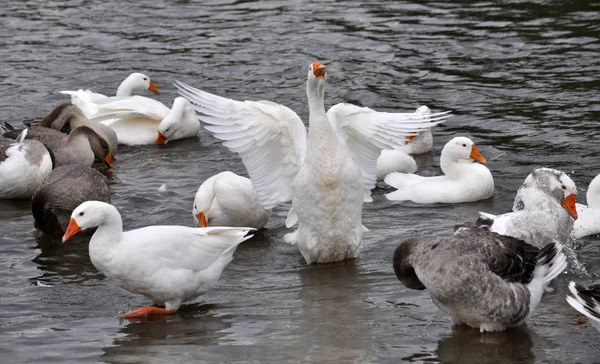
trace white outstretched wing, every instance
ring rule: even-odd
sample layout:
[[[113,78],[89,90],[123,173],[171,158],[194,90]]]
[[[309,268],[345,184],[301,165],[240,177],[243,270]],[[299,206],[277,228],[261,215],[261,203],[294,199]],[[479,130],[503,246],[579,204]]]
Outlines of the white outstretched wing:
[[[307,139],[306,128],[297,114],[285,106],[266,101],[238,101],[217,96],[176,81],[175,85],[182,96],[189,100],[200,114],[199,119],[205,123],[205,129],[211,132],[217,138],[224,141],[223,145],[231,151],[239,154],[247,170],[258,196],[265,208],[270,209],[283,202],[291,200],[292,196],[291,184],[297,173],[306,153]]]
[[[378,112],[366,107],[360,107],[352,104],[340,103],[330,108],[326,114],[340,141],[352,154],[354,160],[361,166],[365,187],[365,202],[371,202],[370,190],[375,187],[377,174],[376,162],[382,150],[400,148],[405,142],[407,136],[428,129],[445,121],[451,115],[447,112],[427,115],[423,115],[419,112],[411,113],[400,113]]]
[[[171,110],[161,102],[157,100],[142,96],[132,96],[118,97],[114,96],[97,100],[94,104],[94,108],[86,116],[90,119],[108,125],[115,121],[130,118],[145,118],[161,122],[168,114]]]

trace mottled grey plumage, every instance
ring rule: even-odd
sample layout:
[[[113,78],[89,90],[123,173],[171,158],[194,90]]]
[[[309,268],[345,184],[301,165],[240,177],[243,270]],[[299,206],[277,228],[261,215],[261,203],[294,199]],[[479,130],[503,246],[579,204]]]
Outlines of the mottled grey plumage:
[[[581,313],[588,317],[593,326],[600,331],[600,284],[596,284],[592,285],[587,288],[574,282],[570,282],[569,286],[572,296],[567,296],[567,300],[570,305]]]
[[[108,126],[102,124],[88,119],[84,115],[78,107],[70,103],[66,103],[60,105],[52,110],[49,114],[44,117],[41,122],[41,126],[51,128],[62,132],[68,134],[74,129],[80,126],[86,126],[92,129],[104,139],[108,143],[112,157],[115,156],[117,152],[117,136],[114,130]]]
[[[87,166],[91,166],[95,159],[103,162],[105,158],[110,152],[109,146],[106,140],[93,130],[86,126],[79,126],[74,129],[67,135],[59,131],[50,128],[39,126],[31,126],[27,134],[27,139],[40,141],[49,149],[53,152],[56,166],[75,164]],[[4,136],[15,138],[21,133],[21,130],[12,130],[4,133]]]
[[[550,244],[541,250],[518,239],[497,234],[484,229],[461,226],[452,237],[421,237],[410,239],[402,243],[395,251],[393,261],[394,270],[398,278],[406,287],[414,289],[427,289],[437,307],[452,316],[455,323],[462,323],[478,328],[482,331],[495,331],[523,323],[539,301],[545,285],[566,267],[566,259],[559,245]]]
[[[542,247],[554,241],[565,242],[570,236],[574,221],[565,208],[561,205],[561,201],[565,199],[569,194],[576,194],[576,188],[574,182],[564,173],[557,170],[546,168],[540,168],[533,171],[526,179],[517,192],[513,206],[513,212],[497,215],[481,213],[477,225],[489,225],[491,231],[521,239],[538,247]]]
[[[54,169],[32,197],[32,211],[36,227],[42,231],[51,234],[62,234],[67,228],[72,211],[83,202],[90,200],[95,200],[110,203],[110,190],[107,179],[96,170],[88,167],[75,165],[66,165]]]

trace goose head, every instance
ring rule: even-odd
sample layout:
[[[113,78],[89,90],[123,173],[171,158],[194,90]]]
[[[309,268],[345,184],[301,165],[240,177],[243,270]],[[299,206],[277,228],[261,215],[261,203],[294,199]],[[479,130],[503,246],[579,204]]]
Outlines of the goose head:
[[[573,219],[577,219],[576,200],[577,192],[575,184],[573,180],[563,172],[549,168],[539,168],[531,172],[517,192],[513,207],[513,211],[538,209],[549,204],[552,206],[561,205]]]
[[[486,164],[486,160],[480,153],[475,145],[469,138],[463,137],[455,137],[445,145],[441,153],[441,159],[443,160],[461,163],[471,163],[475,161]]]
[[[110,147],[107,141],[94,130],[86,126],[78,126],[71,132],[70,137],[73,137],[79,135],[84,135],[88,140],[95,157],[98,160],[104,161],[109,167],[113,168],[113,161],[112,156],[110,152]]]
[[[164,144],[168,139],[172,138],[179,129],[179,127],[182,123],[183,118],[185,113],[188,109],[195,113],[193,110],[191,105],[188,100],[182,97],[177,97],[174,101],[173,105],[170,111],[164,119],[163,119],[159,125],[157,139],[154,144]]]
[[[78,107],[74,105],[69,103],[65,103],[60,105],[56,107],[48,114],[43,118],[40,125],[46,127],[61,131],[62,132],[67,134],[71,132],[72,126],[71,126],[73,121],[78,118],[86,118],[82,112]]]
[[[195,219],[199,227],[204,227],[208,226],[209,219],[208,215],[214,200],[215,196],[215,184],[219,174],[217,174],[204,181],[200,186],[195,196],[193,208],[192,212]]]
[[[316,61],[309,65],[307,85],[307,89],[310,95],[312,90],[316,90],[317,96],[324,96],[324,89],[326,81],[326,66],[322,62]]]
[[[83,230],[100,226],[108,217],[110,210],[114,210],[118,215],[118,212],[115,207],[107,203],[99,201],[86,201],[81,204],[72,212],[69,224],[65,233],[62,238],[63,243]]]
[[[161,93],[159,90],[149,77],[141,73],[132,73],[121,83],[117,90],[116,96],[131,96],[134,91],[140,91],[147,90],[157,94]]]

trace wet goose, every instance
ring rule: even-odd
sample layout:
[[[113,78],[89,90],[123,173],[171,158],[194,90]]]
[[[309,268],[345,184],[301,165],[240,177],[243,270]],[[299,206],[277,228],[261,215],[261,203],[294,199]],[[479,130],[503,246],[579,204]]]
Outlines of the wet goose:
[[[53,152],[55,159],[55,167],[74,164],[91,167],[95,159],[105,162],[108,166],[112,167],[112,158],[108,144],[102,137],[89,127],[83,126],[75,127],[68,136],[59,131],[50,128],[39,126],[31,126],[27,134],[27,139],[31,139],[40,141]],[[18,130],[13,130],[4,133],[4,136],[11,137],[15,137],[22,131]]]
[[[492,175],[488,168],[481,164],[472,163],[476,161],[485,164],[485,160],[471,140],[465,137],[456,137],[449,141],[442,150],[440,160],[440,166],[444,176],[425,177],[413,174],[397,173],[391,173],[385,177],[385,182],[398,190],[385,195],[389,200],[402,201],[410,201],[427,204],[436,203],[457,203],[477,201],[491,197],[494,191],[494,183]]]
[[[72,211],[83,202],[90,200],[96,200],[110,203],[110,190],[107,179],[100,173],[94,169],[85,166],[73,165],[66,165],[55,168],[48,176],[32,197],[32,211],[36,228],[48,234],[62,234],[66,231]]]
[[[142,91],[146,90],[159,94],[159,90],[149,77],[141,73],[132,73],[122,81],[117,90],[116,95],[118,97],[125,97],[132,96],[134,91]],[[96,103],[101,100],[107,98],[107,96],[103,94],[93,92],[89,90],[84,90],[80,89],[76,91],[59,91],[63,94],[71,95],[71,103],[80,108],[85,115],[92,113],[96,110]]]
[[[193,215],[200,227],[213,226],[227,226],[252,227],[258,229],[262,229],[271,217],[271,209],[265,209],[256,195],[251,180],[229,171],[225,171],[211,177],[202,183],[195,196],[193,208]]]
[[[213,227],[207,228],[194,228],[179,226],[151,226],[124,232],[120,214],[114,206],[100,201],[87,201],[78,206],[72,213],[69,225],[62,239],[64,242],[81,231],[87,229],[97,227],[89,243],[89,255],[94,266],[106,276],[113,279],[122,287],[130,292],[141,293],[156,303],[166,307],[147,306],[129,311],[120,317],[129,318],[157,314],[167,314],[174,313],[182,303],[194,299],[214,286],[218,280],[223,270],[231,261],[238,245],[252,236],[245,236],[252,228]]]
[[[52,158],[47,148],[41,143],[35,140],[25,140],[27,132],[25,129],[17,138],[16,140],[0,137],[0,199],[29,199],[39,187],[43,181],[53,168]]]
[[[600,331],[600,285],[596,284],[586,288],[572,281],[569,285],[569,289],[573,295],[567,295],[567,302],[578,311],[587,317],[595,328]]]
[[[55,108],[41,120],[41,126],[51,128],[62,132],[68,134],[77,127],[82,126],[86,126],[93,130],[105,140],[109,144],[110,153],[113,158],[116,154],[118,141],[116,133],[109,127],[97,122],[92,121],[86,118],[77,106],[70,104],[61,104]]]
[[[97,111],[88,115],[92,120],[100,122],[112,128],[116,133],[120,144],[132,145],[153,144],[162,144],[170,140],[175,140],[196,137],[200,129],[200,122],[191,104],[183,97],[175,98],[171,110],[160,102],[149,98],[138,96],[125,98],[112,98],[98,104]]]
[[[549,168],[540,168],[533,171],[526,179],[518,191],[514,201],[513,212],[497,215],[481,213],[478,223],[490,226],[491,231],[521,239],[537,247],[541,247],[555,240],[563,243],[569,238],[573,224],[573,219],[577,219],[577,213],[575,204],[576,194],[576,185],[565,173]]]
[[[337,262],[357,256],[362,241],[363,229],[361,216],[363,201],[371,201],[370,191],[376,184],[376,160],[383,148],[392,149],[400,144],[400,140],[412,131],[419,131],[433,126],[440,122],[439,115],[432,115],[432,122],[419,115],[384,113],[348,104],[336,104],[326,113],[324,107],[324,92],[326,80],[326,67],[320,61],[309,64],[306,87],[309,110],[309,128],[308,133],[299,116],[287,107],[268,101],[236,101],[211,94],[180,83],[175,83],[181,95],[189,99],[197,110],[204,115],[199,118],[208,125],[206,129],[222,140],[224,145],[234,152],[239,153],[251,179],[258,197],[267,210],[291,199],[293,208],[288,214],[286,226],[291,227],[298,223],[298,230],[285,236],[286,242],[296,244],[308,264]]]
[[[576,203],[576,208],[578,216],[577,220],[574,223],[572,233],[574,237],[579,238],[584,236],[600,234],[600,175],[597,175],[590,183],[586,195],[587,201],[587,205]]]
[[[529,318],[540,302],[543,293],[548,284],[566,268],[566,257],[562,251],[562,245],[553,243],[540,250],[520,240],[494,233],[482,228],[461,227],[452,237],[419,237],[410,239],[400,244],[393,254],[393,265],[396,276],[407,288],[420,290],[427,289],[431,295],[434,303],[440,310],[452,316],[453,324],[464,324],[478,329],[482,332],[503,330],[507,327],[522,324]]]

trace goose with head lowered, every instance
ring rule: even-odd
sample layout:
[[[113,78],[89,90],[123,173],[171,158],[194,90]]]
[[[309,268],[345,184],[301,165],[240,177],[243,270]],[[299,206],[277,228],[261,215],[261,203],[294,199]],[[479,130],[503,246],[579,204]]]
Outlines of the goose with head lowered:
[[[575,202],[577,193],[575,184],[572,179],[562,172],[554,169],[546,168],[537,168],[529,175],[517,192],[513,206],[513,212],[497,215],[481,212],[477,224],[490,226],[491,231],[521,239],[534,246],[541,247],[555,240],[564,243],[570,236],[574,219],[578,218]]]
[[[566,257],[561,244],[551,243],[541,250],[518,239],[493,233],[484,228],[460,227],[452,237],[416,237],[401,243],[395,251],[393,258],[393,266],[396,276],[407,288],[419,290],[428,290],[435,305],[444,312],[452,316],[453,324],[464,324],[478,329],[482,332],[503,330],[507,327],[520,325],[526,321],[539,304],[545,289],[567,266]]]
[[[148,76],[144,74],[135,72],[131,74],[121,82],[116,92],[116,97],[127,97],[132,96],[135,91],[142,91],[147,90],[159,95],[160,91]],[[95,111],[97,102],[108,97],[106,95],[88,90],[80,89],[76,91],[60,91],[62,94],[71,95],[71,103],[75,105],[81,109],[85,115]]]
[[[251,227],[257,229],[262,229],[270,219],[271,209],[265,209],[256,195],[251,180],[229,171],[225,171],[210,177],[201,184],[195,196],[192,213],[199,227],[214,226],[230,226]]]
[[[27,134],[27,139],[32,139],[40,141],[49,149],[53,152],[55,159],[55,167],[65,165],[74,164],[91,167],[95,159],[102,161],[110,167],[114,166],[108,142],[92,129],[86,126],[79,126],[74,129],[67,135],[54,129],[41,126],[31,126]],[[4,133],[4,136],[11,137],[15,137],[22,131],[18,130],[12,130]]]
[[[363,236],[362,215],[363,200],[371,201],[370,191],[376,184],[376,160],[382,149],[397,147],[410,132],[424,130],[442,121],[448,115],[432,115],[434,122],[421,116],[379,112],[349,104],[337,104],[325,112],[324,103],[326,68],[320,61],[309,64],[306,86],[309,110],[309,133],[298,115],[287,107],[268,101],[236,101],[205,92],[179,82],[175,84],[181,95],[187,98],[201,115],[200,119],[206,124],[205,128],[223,141],[224,146],[240,155],[264,208],[269,209],[291,200],[292,204],[286,223],[287,228],[299,223],[296,231],[285,236],[286,241],[296,245],[308,264],[336,262],[357,257]]]
[[[20,133],[16,140],[0,136],[0,199],[27,199],[31,197],[40,186],[51,171],[53,167],[53,159],[48,149],[41,142],[34,140],[26,140],[27,128]],[[4,130],[0,126],[0,131]]]
[[[168,141],[196,137],[201,126],[195,111],[189,102],[183,97],[175,98],[171,110],[159,101],[141,96],[133,96],[124,98],[112,98],[100,101],[96,111],[87,115],[91,120],[99,122],[113,129],[117,136],[119,143],[128,145],[163,144]]]
[[[86,201],[77,207],[72,213],[69,225],[62,239],[63,243],[82,230],[97,227],[89,243],[89,253],[92,263],[98,270],[128,291],[141,294],[151,299],[153,303],[165,307],[147,306],[129,311],[120,317],[131,318],[152,315],[164,315],[176,312],[182,303],[192,300],[212,288],[217,282],[223,270],[231,261],[238,245],[252,236],[245,234],[255,229],[247,228],[221,227],[195,228],[180,226],[150,226],[124,232],[120,214],[114,206],[100,201]]]
[[[95,132],[107,142],[110,150],[111,157],[116,156],[118,143],[116,133],[109,127],[97,122],[92,121],[85,117],[79,108],[75,105],[66,103],[60,105],[55,108],[41,120],[40,126],[57,130],[65,134],[69,134],[73,130],[81,126],[85,126],[91,129]]]
[[[411,201],[424,204],[441,203],[456,203],[471,202],[486,199],[492,196],[494,191],[494,181],[491,173],[485,165],[486,161],[480,153],[475,145],[468,137],[455,137],[444,146],[440,158],[440,166],[444,175],[440,176],[426,177],[413,174],[399,173],[399,172],[388,174],[384,179],[387,184],[397,189],[396,191],[386,194],[387,199],[397,201]],[[473,163],[477,161],[483,164]]]

